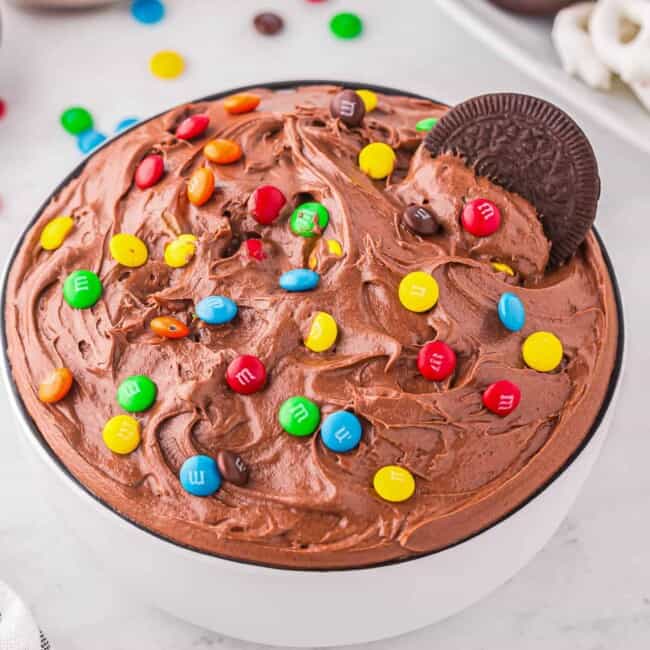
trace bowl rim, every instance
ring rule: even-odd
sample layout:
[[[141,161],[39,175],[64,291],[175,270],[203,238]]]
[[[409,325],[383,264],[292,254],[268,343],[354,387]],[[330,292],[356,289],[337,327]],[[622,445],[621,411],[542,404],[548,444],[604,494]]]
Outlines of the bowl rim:
[[[599,245],[611,282],[617,314],[618,332],[615,362],[604,398],[590,429],[570,456],[548,479],[519,504],[491,523],[453,543],[432,551],[357,567],[341,567],[319,568],[283,566],[235,558],[212,553],[174,540],[146,527],[122,514],[95,494],[73,475],[51,448],[28,412],[14,380],[8,355],[6,324],[6,305],[8,280],[15,259],[28,233],[52,200],[73,180],[80,175],[91,158],[113,142],[139,127],[181,106],[219,100],[230,95],[262,88],[273,90],[289,90],[303,86],[332,86],[362,88],[386,95],[398,95],[442,103],[423,95],[392,87],[341,80],[314,80],[292,80],[250,84],[228,89],[183,103],[154,115],[109,138],[85,157],[56,187],[47,197],[23,229],[13,246],[2,271],[0,279],[0,370],[10,397],[23,422],[37,443],[60,473],[62,477],[70,480],[96,503],[103,511],[111,513],[127,524],[182,551],[197,553],[206,558],[277,571],[288,571],[300,573],[340,573],[370,570],[413,562],[444,552],[479,536],[516,514],[544,492],[570,467],[594,437],[610,407],[621,378],[625,344],[625,332],[623,308],[620,286],[609,255],[600,235],[593,225],[592,230]]]

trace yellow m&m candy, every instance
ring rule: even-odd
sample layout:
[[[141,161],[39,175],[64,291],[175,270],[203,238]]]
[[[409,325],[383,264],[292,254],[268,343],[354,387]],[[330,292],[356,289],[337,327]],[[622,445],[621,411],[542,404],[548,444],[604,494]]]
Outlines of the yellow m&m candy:
[[[563,347],[561,342],[554,334],[544,331],[538,331],[528,336],[522,346],[522,353],[524,361],[529,367],[540,372],[549,372],[555,370],[561,363],[563,356]]]
[[[190,261],[196,252],[196,243],[197,239],[194,235],[188,234],[183,234],[166,246],[164,253],[165,262],[172,268],[180,268],[186,266]]]
[[[492,269],[498,272],[502,272],[511,277],[515,276],[514,275],[514,270],[508,265],[504,263],[498,262],[491,262]]]
[[[362,100],[364,104],[366,112],[369,113],[377,107],[378,103],[378,99],[377,95],[373,91],[365,89],[359,89],[355,92]]]
[[[304,342],[307,348],[315,352],[322,352],[327,350],[335,343],[338,333],[338,328],[336,322],[332,316],[325,312],[317,312],[313,320],[308,334]]]
[[[43,230],[40,237],[40,244],[44,250],[54,250],[60,247],[67,236],[74,226],[74,220],[68,216],[59,216],[49,221]]]
[[[424,312],[429,310],[437,303],[439,295],[439,287],[437,281],[430,274],[420,271],[416,271],[408,274],[401,280],[398,291],[399,300],[404,307],[410,311],[417,312]]]
[[[134,418],[127,415],[119,415],[110,419],[103,428],[103,438],[104,442],[109,449],[115,453],[123,455],[129,454],[137,448],[140,443],[140,423]]]
[[[394,168],[396,160],[396,156],[393,150],[389,145],[380,142],[376,142],[367,145],[362,149],[359,155],[359,166],[363,172],[367,174],[370,178],[378,180],[385,178],[391,174]]]
[[[120,233],[113,236],[110,241],[109,247],[112,257],[121,265],[132,268],[139,267],[145,264],[148,258],[148,251],[144,242],[138,237],[134,235],[126,233]]]
[[[413,475],[406,469],[402,467],[393,465],[387,465],[378,470],[374,476],[373,482],[373,486],[378,495],[384,500],[392,502],[401,502],[407,500],[414,494],[415,488],[415,481]]]
[[[326,240],[326,245],[329,253],[337,257],[341,257],[343,254],[342,246],[338,241],[333,239]],[[313,252],[310,256],[308,261],[309,267],[312,270],[316,269],[318,262],[316,252]]]
[[[165,50],[155,53],[151,58],[149,64],[150,70],[153,75],[159,78],[168,79],[176,78],[183,73],[185,66],[185,62],[183,57],[178,52],[170,50]]]

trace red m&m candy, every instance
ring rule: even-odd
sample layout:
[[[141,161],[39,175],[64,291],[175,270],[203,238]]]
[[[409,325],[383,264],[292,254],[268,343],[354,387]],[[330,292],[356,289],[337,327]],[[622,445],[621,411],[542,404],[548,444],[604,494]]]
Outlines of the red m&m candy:
[[[477,237],[485,237],[491,235],[499,229],[501,222],[501,214],[499,209],[493,202],[486,199],[479,198],[471,201],[465,205],[461,217],[461,221],[465,230]]]
[[[164,172],[164,161],[161,155],[155,154],[151,154],[143,159],[138,165],[135,172],[135,184],[141,189],[146,189],[151,187],[159,181]]]
[[[442,381],[451,375],[455,369],[456,365],[456,354],[450,346],[441,341],[435,341],[426,343],[418,354],[417,365],[420,372],[425,378],[431,381]]]
[[[198,137],[207,129],[210,120],[208,115],[204,114],[195,114],[182,121],[177,128],[176,133],[177,138],[185,140],[189,140]]]
[[[240,394],[250,394],[261,390],[264,386],[266,382],[267,373],[264,365],[258,357],[251,355],[242,355],[233,360],[229,365],[226,372],[226,380],[231,389]]]
[[[513,412],[519,404],[521,399],[521,392],[517,385],[507,380],[500,380],[490,385],[483,393],[482,400],[485,407],[492,412],[500,416],[505,416]]]
[[[282,209],[286,203],[286,198],[280,189],[271,185],[265,185],[257,188],[251,197],[249,207],[252,215],[258,223],[265,225],[269,225],[278,218]]]
[[[252,238],[245,241],[246,251],[249,257],[258,261],[261,261],[265,259],[266,255],[264,251],[262,240],[256,238]]]

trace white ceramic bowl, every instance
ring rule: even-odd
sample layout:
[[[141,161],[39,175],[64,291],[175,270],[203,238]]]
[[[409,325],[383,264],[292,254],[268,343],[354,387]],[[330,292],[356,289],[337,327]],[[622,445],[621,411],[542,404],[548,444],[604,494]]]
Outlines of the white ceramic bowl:
[[[70,474],[52,452],[25,411],[13,381],[7,359],[4,321],[2,317],[2,372],[20,428],[19,434],[27,456],[34,466],[34,477],[42,483],[42,491],[105,570],[148,602],[180,618],[233,637],[273,645],[302,647],[353,644],[398,635],[443,619],[472,604],[509,579],[543,547],[566,516],[597,457],[610,425],[622,363],[623,349],[623,316],[616,278],[604,250],[616,295],[620,330],[617,361],[610,387],[595,424],[578,451],[546,486],[503,520],[461,543],[426,556],[367,569],[318,571],[276,569],[228,560],[191,550],[166,540],[129,522],[94,497]],[[3,277],[2,314],[8,270],[22,241],[18,241]],[[309,83],[340,83],[296,81],[267,85],[276,89]],[[410,93],[355,83],[351,87],[367,87],[381,92],[406,94]],[[215,99],[247,88],[230,90],[206,99]],[[62,184],[79,173],[83,163]]]

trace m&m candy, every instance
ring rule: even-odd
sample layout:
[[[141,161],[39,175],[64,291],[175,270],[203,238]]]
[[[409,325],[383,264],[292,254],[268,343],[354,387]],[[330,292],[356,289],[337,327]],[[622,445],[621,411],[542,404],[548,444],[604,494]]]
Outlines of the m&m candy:
[[[389,465],[381,468],[375,473],[373,480],[373,486],[377,494],[383,499],[390,502],[402,502],[407,500],[414,494],[415,488],[415,481],[411,473],[405,468],[394,465]]]
[[[143,189],[147,189],[155,185],[161,178],[164,172],[164,161],[161,155],[157,154],[152,154],[145,157],[137,166],[134,179],[138,188]]]
[[[263,261],[266,257],[262,240],[256,238],[252,238],[245,241],[245,249],[248,256],[253,259],[257,261]]]
[[[189,263],[196,252],[196,245],[197,237],[191,234],[182,234],[166,246],[164,250],[164,258],[167,265],[173,268],[180,268],[185,266]]]
[[[71,273],[66,279],[63,286],[63,294],[64,298],[70,307],[77,309],[85,309],[94,306],[102,295],[103,289],[102,284],[99,278],[94,272],[86,270],[78,270]]]
[[[195,114],[184,119],[178,126],[175,134],[178,139],[189,140],[196,138],[203,134],[208,127],[210,122],[210,117],[206,114]]]
[[[437,303],[439,295],[439,289],[437,281],[428,273],[421,271],[416,271],[408,274],[401,280],[398,291],[398,296],[401,304],[410,311],[417,312],[424,312],[429,310]]]
[[[181,321],[171,316],[161,316],[153,319],[150,323],[150,327],[153,332],[159,336],[171,339],[179,339],[188,336],[190,332],[189,328]]]
[[[471,234],[477,237],[485,237],[491,235],[497,231],[501,223],[501,214],[499,208],[490,200],[479,198],[469,202],[464,206],[461,217],[461,221],[464,229]]]
[[[361,170],[371,178],[377,180],[383,179],[387,177],[393,172],[396,161],[396,155],[392,148],[387,144],[380,142],[375,142],[369,144],[364,147],[359,154],[359,166]]]
[[[280,425],[285,431],[291,435],[300,437],[310,435],[315,432],[319,425],[321,416],[319,407],[314,402],[303,396],[293,396],[285,401],[280,408],[278,416]]]
[[[500,380],[490,385],[484,392],[482,396],[482,402],[487,409],[496,414],[503,417],[513,412],[519,404],[521,399],[521,392],[517,385],[507,380]]]
[[[289,292],[299,292],[312,290],[317,287],[321,276],[316,271],[305,269],[293,269],[282,274],[279,281],[280,287]]]
[[[290,229],[295,234],[307,238],[315,237],[323,232],[329,223],[329,212],[325,206],[318,202],[305,202],[297,207],[293,212],[290,218]]]
[[[271,12],[264,12],[255,16],[253,22],[256,30],[261,34],[269,36],[277,34],[282,31],[284,25],[284,21],[278,14]]]
[[[513,278],[515,274],[513,269],[508,265],[504,263],[498,262],[492,262],[491,265],[494,271],[503,273]]]
[[[286,203],[286,197],[280,189],[271,185],[264,185],[257,188],[251,196],[249,203],[249,209],[254,219],[259,223],[263,225],[268,225],[274,222],[280,215],[282,209]]]
[[[108,138],[103,134],[94,130],[90,130],[82,133],[78,136],[77,141],[78,148],[83,154],[87,154],[96,148]]]
[[[362,123],[366,110],[363,100],[359,94],[351,90],[343,90],[334,96],[330,104],[330,112],[333,117],[337,118],[350,127],[357,127]]]
[[[362,434],[362,426],[360,420],[352,413],[342,410],[330,414],[324,421],[321,427],[320,435],[324,445],[329,449],[337,453],[343,453],[348,452],[354,449],[359,445]]]
[[[115,128],[115,133],[120,133],[128,129],[137,124],[140,120],[139,118],[131,117],[127,117],[119,121]]]
[[[41,247],[46,250],[54,250],[60,247],[74,226],[75,223],[71,216],[58,216],[49,221],[41,233],[40,240]]]
[[[164,6],[160,0],[134,0],[131,5],[131,15],[139,22],[146,24],[155,24],[163,19],[165,12]]]
[[[196,313],[197,317],[208,324],[219,325],[227,323],[231,321],[236,317],[238,310],[236,303],[229,298],[222,296],[210,296],[201,300],[196,306]]]
[[[552,333],[544,331],[537,331],[526,338],[522,346],[522,354],[525,364],[531,368],[540,372],[550,372],[556,369],[562,361],[563,355],[563,347],[561,341]]]
[[[43,380],[39,386],[38,393],[39,400],[44,403],[52,404],[60,401],[66,397],[72,387],[73,381],[73,377],[72,373],[68,368],[62,367],[54,370]]]
[[[185,491],[195,496],[206,497],[216,493],[220,488],[223,481],[215,460],[208,456],[202,455],[196,455],[187,459],[180,468],[179,477],[182,486]]]
[[[75,106],[67,109],[61,114],[60,120],[63,127],[66,131],[72,135],[78,135],[92,129],[93,127],[93,120],[92,116],[88,110],[82,107]]]
[[[242,486],[248,482],[249,476],[249,469],[241,456],[225,450],[218,451],[216,459],[217,465],[223,479],[235,485]]]
[[[185,66],[185,61],[181,54],[175,51],[169,50],[164,50],[156,53],[150,58],[149,66],[151,73],[155,76],[162,79],[172,79],[178,77],[183,73]]]
[[[117,401],[122,408],[129,412],[141,412],[147,410],[152,406],[156,399],[157,393],[157,386],[149,377],[142,375],[135,375],[129,377],[122,381],[118,388],[116,397]]]
[[[502,294],[499,300],[497,309],[499,318],[504,327],[513,332],[521,331],[525,323],[525,308],[520,298],[516,294],[509,292]]]
[[[147,262],[148,256],[148,251],[144,242],[138,237],[132,234],[124,233],[120,233],[113,236],[109,243],[109,249],[114,260],[124,266],[133,268],[142,266]]]
[[[141,428],[139,423],[134,417],[126,415],[117,415],[109,420],[104,427],[102,435],[105,444],[112,452],[122,455],[126,455],[132,452],[139,446],[141,438]]]
[[[426,236],[435,234],[439,229],[439,225],[432,212],[423,206],[419,205],[411,205],[402,213],[402,220],[405,226],[411,231],[419,235]]]
[[[187,191],[187,195],[190,202],[197,206],[203,206],[211,197],[215,188],[215,180],[214,175],[211,170],[205,167],[199,167],[192,173],[188,182]]]
[[[434,117],[428,117],[430,118],[425,118],[417,122],[415,126],[416,131],[421,132],[427,132],[431,130],[438,122],[438,118]]]
[[[266,368],[260,359],[253,355],[241,355],[233,360],[229,365],[226,371],[225,378],[230,388],[237,393],[248,395],[256,392],[262,389],[266,383],[267,375]]]
[[[432,341],[425,344],[419,352],[417,359],[417,366],[420,373],[427,379],[431,381],[442,381],[446,379],[454,372],[457,362],[456,354],[452,348],[442,341]]]
[[[343,250],[341,245],[336,239],[330,239],[325,242],[327,249],[328,253],[337,257],[341,257],[343,254]],[[310,270],[315,270],[318,265],[318,258],[316,253],[314,250],[309,257],[308,263]]]
[[[216,139],[208,142],[204,147],[203,152],[206,158],[212,162],[219,164],[228,164],[236,162],[242,158],[242,150],[239,144],[230,139]]]
[[[330,22],[330,30],[337,38],[344,39],[352,39],[360,36],[363,30],[363,24],[361,18],[356,14],[348,12],[342,12],[333,16]]]
[[[338,333],[338,329],[336,321],[330,314],[321,311],[316,313],[313,319],[307,336],[304,342],[306,347],[315,352],[322,352],[326,351],[333,346],[336,341]]]
[[[228,113],[236,115],[250,112],[256,109],[261,100],[260,97],[251,93],[241,93],[239,94],[231,95],[224,100],[224,108]]]
[[[377,107],[378,103],[378,97],[376,93],[370,90],[366,89],[357,89],[356,92],[363,102],[367,113],[371,112]]]

